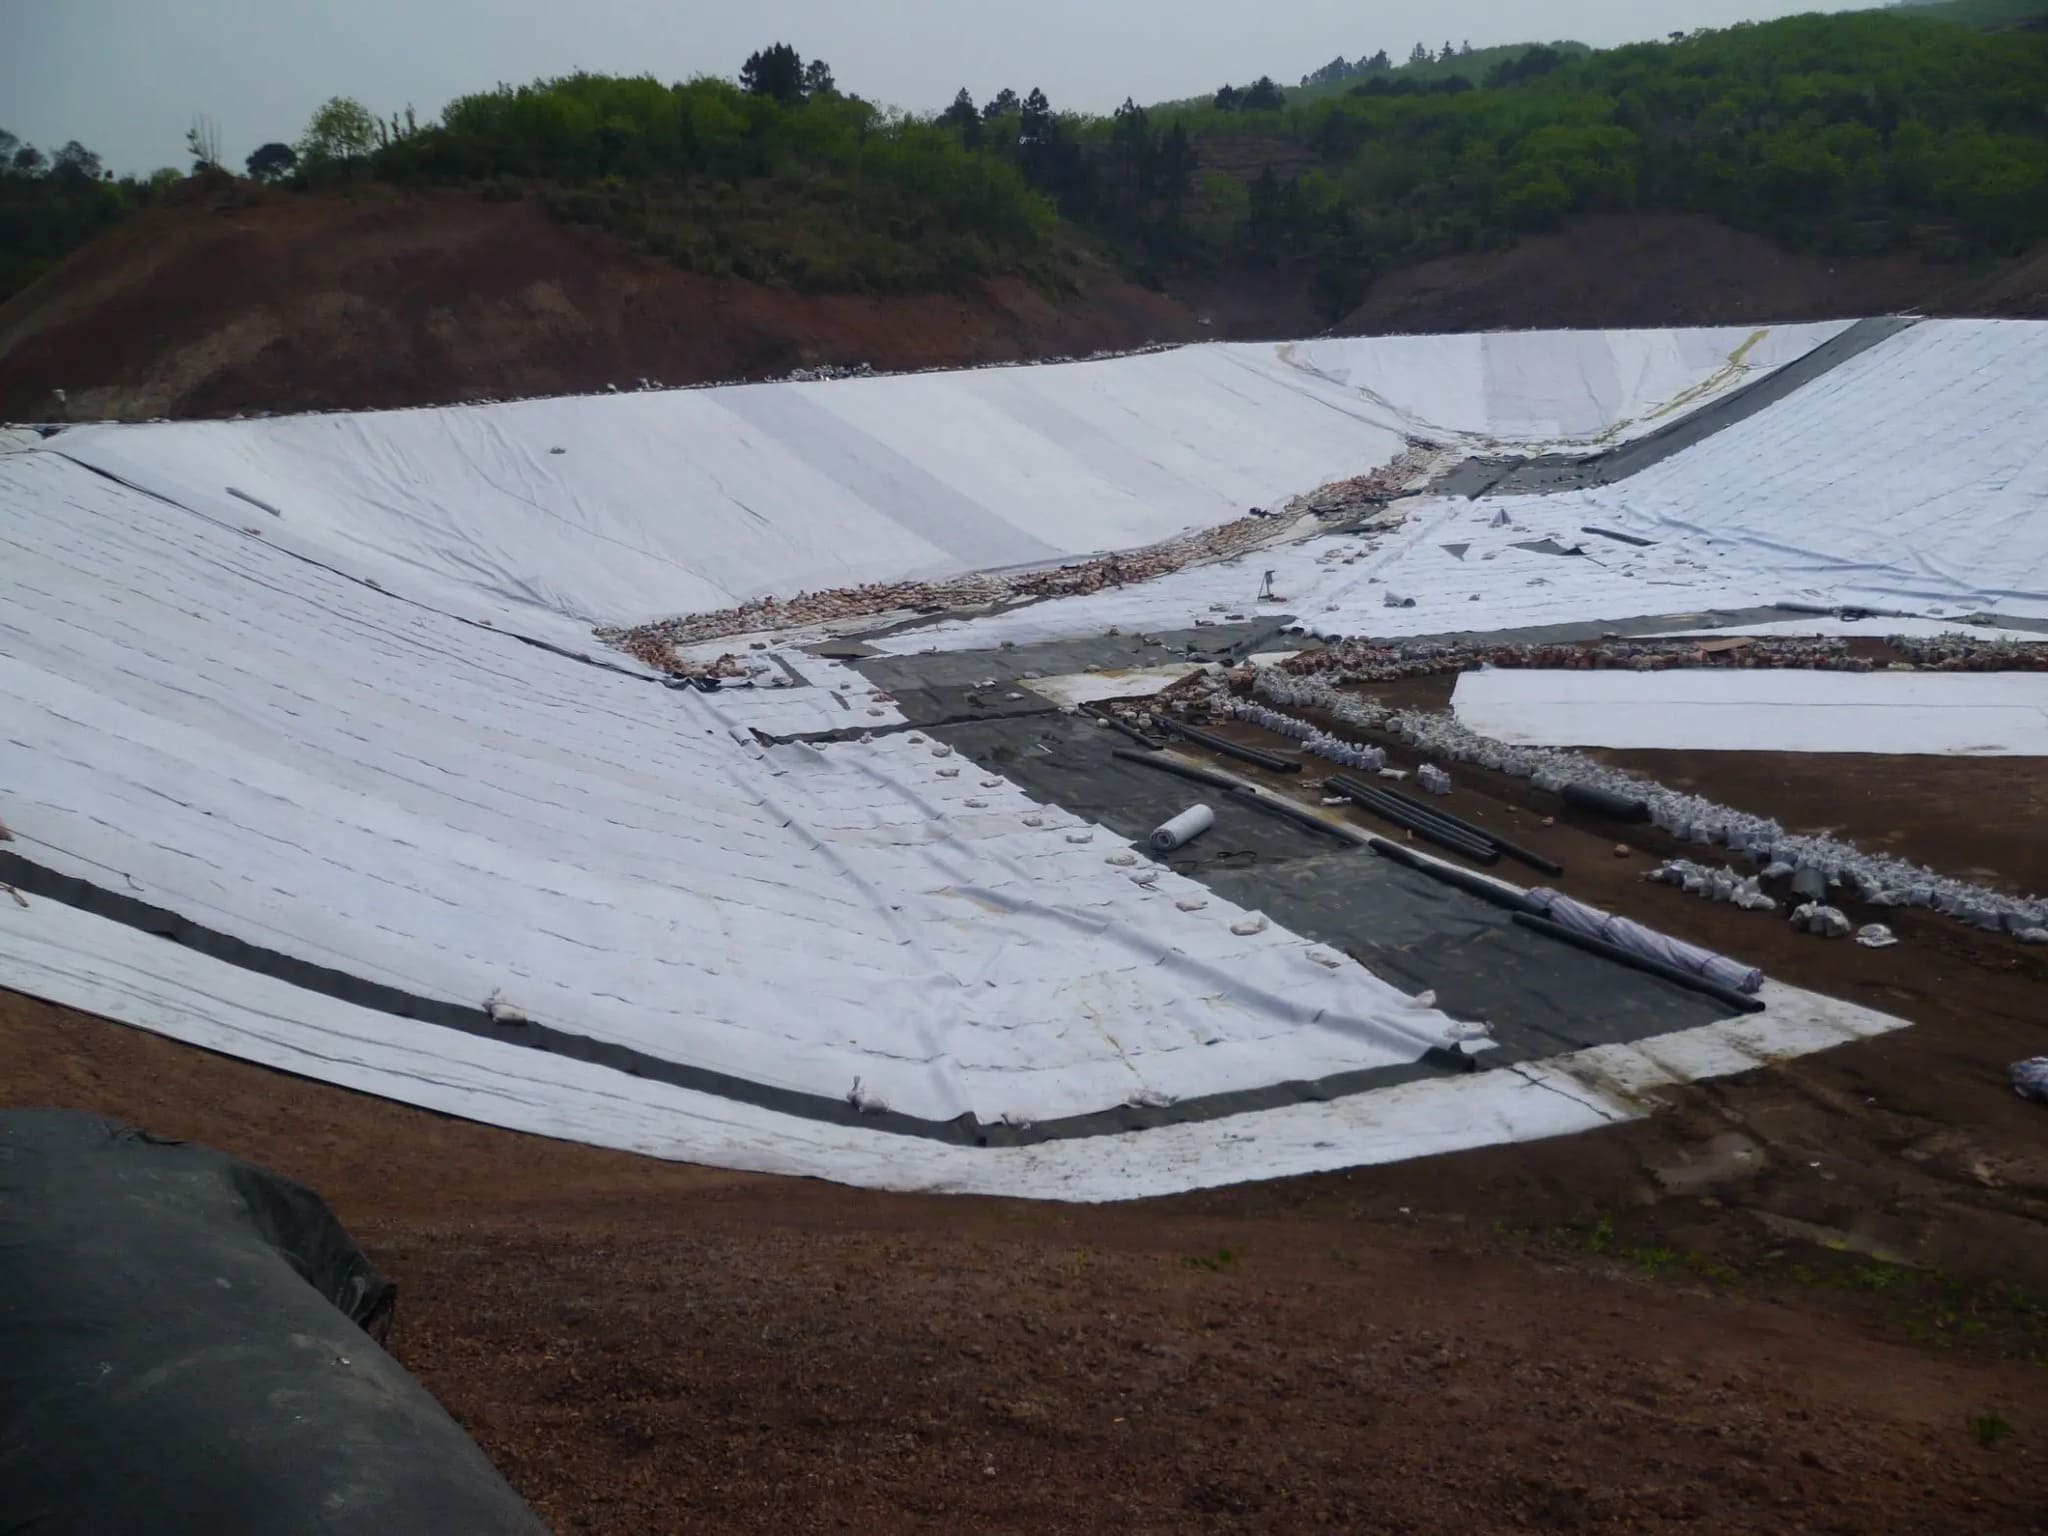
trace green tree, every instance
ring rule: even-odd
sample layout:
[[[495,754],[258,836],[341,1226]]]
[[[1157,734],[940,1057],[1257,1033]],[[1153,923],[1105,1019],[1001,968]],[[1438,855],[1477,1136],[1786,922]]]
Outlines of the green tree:
[[[1262,76],[1242,93],[1239,103],[1241,110],[1252,112],[1281,110],[1285,104],[1284,92],[1269,76]]]
[[[74,139],[66,143],[52,158],[50,173],[53,177],[73,182],[86,181],[99,181],[103,174],[103,165],[100,157]]]
[[[806,97],[823,97],[837,94],[836,82],[830,66],[824,59],[814,58],[805,67],[803,75],[803,89]]]
[[[314,112],[297,146],[297,158],[310,168],[351,167],[366,159],[379,146],[378,120],[359,102],[351,98],[338,96],[330,99]]]
[[[269,183],[282,180],[290,176],[297,166],[298,156],[291,147],[280,142],[271,142],[260,146],[246,158],[245,168],[249,177],[259,182]]]
[[[740,85],[749,94],[766,97],[786,107],[798,104],[804,97],[805,75],[802,59],[792,46],[778,42],[768,48],[754,53],[745,61],[740,73]]]
[[[968,148],[977,148],[980,142],[982,119],[969,92],[962,86],[948,108],[937,119],[939,124],[959,134]]]
[[[1020,101],[1014,90],[1004,87],[983,107],[982,114],[985,121],[990,121],[1017,114],[1020,110]]]

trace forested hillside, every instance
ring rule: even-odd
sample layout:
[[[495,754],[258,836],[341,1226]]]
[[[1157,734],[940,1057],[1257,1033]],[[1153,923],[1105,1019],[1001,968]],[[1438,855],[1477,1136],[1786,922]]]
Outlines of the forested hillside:
[[[2048,34],[2013,23],[2048,10],[2048,0],[1953,0],[1952,4],[1792,18],[1590,53],[1574,43],[1479,49],[1417,45],[1403,64],[1381,54],[1322,66],[1291,92],[1264,78],[1151,110],[1130,101],[1109,118],[1063,113],[1037,89],[968,93],[929,119],[888,112],[839,87],[829,66],[780,43],[749,58],[736,81],[568,76],[458,98],[433,122],[375,115],[346,97],[326,104],[294,144],[268,143],[248,159],[249,175],[319,195],[394,187],[468,188],[497,199],[536,198],[561,221],[609,230],[685,270],[818,292],[933,293],[997,275],[1058,287],[1064,263],[1084,250],[1153,285],[1229,280],[1306,289],[1325,317],[1347,313],[1382,273],[1441,255],[1499,249],[1580,215],[1637,211],[1703,214],[1794,248],[1849,256],[1911,251],[1944,260],[2013,253],[2048,234]],[[182,173],[116,184],[74,143],[47,166],[38,151],[12,144],[0,185],[0,295]],[[209,140],[194,130],[194,167],[209,167]]]

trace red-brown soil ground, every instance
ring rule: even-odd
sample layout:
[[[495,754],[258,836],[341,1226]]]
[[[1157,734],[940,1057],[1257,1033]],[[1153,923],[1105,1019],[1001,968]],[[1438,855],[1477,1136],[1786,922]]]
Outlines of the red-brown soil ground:
[[[812,295],[692,274],[633,251],[612,236],[559,224],[538,202],[365,187],[354,194],[294,195],[230,181],[125,222],[0,307],[0,417],[32,420],[216,416],[315,409],[388,407],[633,386],[644,377],[672,385],[781,374],[801,365],[866,363],[887,370],[1036,358],[1208,336],[1190,310],[1095,267],[1072,267],[1070,290],[1054,296],[1020,280],[997,280],[954,296]]]
[[[404,406],[504,397],[775,376],[822,362],[896,370],[1073,355],[1158,342],[1307,335],[1320,329],[1303,274],[1283,271],[1178,279],[1165,294],[1148,291],[1071,252],[1057,292],[1012,279],[921,297],[803,293],[686,273],[603,234],[557,223],[536,200],[490,201],[469,194],[362,187],[350,193],[290,194],[222,178],[115,228],[0,307],[0,420],[86,420]],[[1795,254],[1694,216],[1617,214],[1502,251],[1447,257],[1387,275],[1338,330],[1346,333],[1760,322],[1871,314],[1918,306],[1936,313],[2048,314],[2048,257],[1985,271],[1927,266],[1912,256],[1845,262]]]
[[[2048,956],[1922,913],[1892,914],[1902,945],[1873,952],[1640,882],[1659,837],[1562,817],[1547,826],[1527,784],[1459,768],[1451,808],[1560,858],[1564,890],[1756,961],[1772,975],[1900,1014],[1918,1027],[1739,1077],[1665,1092],[1653,1117],[1575,1138],[1112,1208],[899,1196],[665,1164],[464,1124],[273,1073],[10,994],[0,994],[0,1102],[88,1106],[273,1165],[318,1187],[403,1290],[392,1344],[558,1531],[1256,1531],[2011,1532],[2048,1530],[2048,1112],[2011,1094],[2006,1065],[2048,1048]],[[1802,820],[1801,803],[1849,838],[1937,850],[1964,823],[1957,803],[2038,795],[2044,764],[1806,758],[1760,762],[1721,757],[1692,768],[1721,797]],[[2040,866],[2048,817],[2014,815],[1983,855],[1999,871]],[[1395,685],[1421,703],[1449,687],[1434,677]]]

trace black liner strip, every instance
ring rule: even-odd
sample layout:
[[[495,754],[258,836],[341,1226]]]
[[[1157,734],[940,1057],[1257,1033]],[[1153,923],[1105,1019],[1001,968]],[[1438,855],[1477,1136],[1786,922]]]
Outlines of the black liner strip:
[[[1746,1014],[1762,1012],[1768,1007],[1762,1000],[1720,985],[1697,974],[1621,947],[1603,939],[1571,929],[1533,911],[1517,911],[1513,920],[1518,924],[1619,964],[1653,975],[1712,998]]]
[[[1015,1147],[1204,1122],[1302,1103],[1330,1101],[1394,1085],[1476,1070],[1474,1059],[1451,1047],[1430,1047],[1414,1063],[1347,1071],[1312,1080],[1294,1080],[1188,1098],[1163,1107],[1126,1105],[1034,1123],[982,1122],[970,1113],[944,1121],[891,1110],[863,1111],[847,1099],[769,1085],[710,1069],[670,1061],[635,1049],[539,1023],[499,1023],[483,1009],[429,998],[249,943],[140,900],[0,850],[0,883],[159,936],[210,958],[366,1009],[607,1068],[631,1076],[812,1121],[964,1146]]]
[[[1580,531],[1638,547],[1654,547],[1655,541],[1592,525],[1582,525]]]

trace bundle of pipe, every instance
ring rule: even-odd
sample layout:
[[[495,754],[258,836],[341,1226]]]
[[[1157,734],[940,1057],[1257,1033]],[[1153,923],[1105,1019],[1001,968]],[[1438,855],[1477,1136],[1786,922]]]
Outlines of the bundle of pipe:
[[[1872,904],[1922,907],[1988,930],[2001,930],[2028,942],[2048,942],[2033,936],[2048,933],[2048,901],[2039,896],[2018,898],[1955,879],[1889,855],[1873,855],[1831,838],[1791,834],[1775,821],[1672,790],[1566,750],[1508,745],[1477,734],[1448,713],[1390,709],[1372,700],[1344,694],[1320,677],[1294,675],[1275,667],[1257,667],[1247,681],[1255,696],[1280,709],[1315,708],[1358,730],[1384,730],[1435,760],[1468,763],[1528,780],[1546,792],[1561,793],[1572,784],[1582,796],[1613,796],[1612,807],[1641,805],[1650,822],[1679,839],[1702,846],[1719,844],[1763,866],[1776,861],[1820,870],[1830,884],[1852,886]]]
[[[1617,915],[1602,912],[1546,887],[1529,891],[1530,899],[1554,924],[1602,940],[1624,950],[1701,977],[1714,984],[1745,995],[1757,993],[1765,979],[1761,971],[1711,951],[1691,945]]]
[[[1462,823],[1424,807],[1397,798],[1381,788],[1341,775],[1333,775],[1327,782],[1328,789],[1380,817],[1436,845],[1484,866],[1499,862],[1500,850]]]
[[[1274,772],[1287,773],[1300,772],[1300,762],[1232,741],[1227,738],[1179,721],[1164,722],[1165,729],[1197,745]]]

